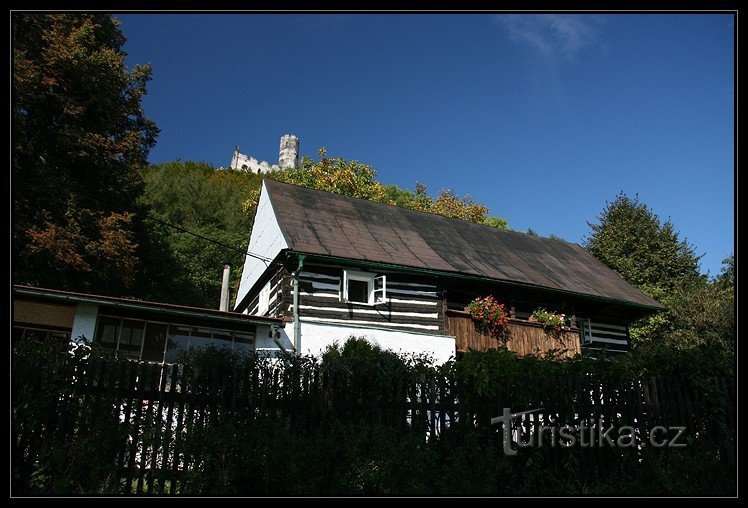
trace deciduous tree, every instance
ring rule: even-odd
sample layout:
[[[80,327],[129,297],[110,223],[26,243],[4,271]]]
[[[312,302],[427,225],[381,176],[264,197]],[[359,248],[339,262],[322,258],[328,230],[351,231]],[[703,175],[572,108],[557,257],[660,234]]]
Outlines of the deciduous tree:
[[[145,165],[149,149],[154,145],[158,130],[144,115],[141,104],[151,72],[150,66],[135,66],[131,71],[125,66],[124,38],[115,19],[105,14],[59,14],[20,13],[12,15],[13,72],[12,81],[12,156],[14,281],[71,289],[94,289],[98,291],[121,292],[135,281],[138,262],[137,209],[136,201],[143,188],[138,170]]]

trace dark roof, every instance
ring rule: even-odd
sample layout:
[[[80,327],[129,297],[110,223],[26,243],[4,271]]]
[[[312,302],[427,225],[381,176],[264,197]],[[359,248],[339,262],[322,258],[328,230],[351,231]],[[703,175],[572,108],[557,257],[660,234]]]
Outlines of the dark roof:
[[[283,320],[279,318],[259,316],[252,316],[235,312],[230,312],[204,308],[115,297],[102,295],[98,295],[19,285],[13,285],[13,296],[24,296],[47,300],[74,303],[89,303],[149,312],[157,312],[165,314],[202,318],[217,321],[230,322],[239,324],[244,323],[267,324],[281,324]]]
[[[455,274],[460,274],[550,289],[650,308],[662,308],[661,304],[646,296],[577,244],[494,228],[438,215],[302,187],[266,179],[265,184],[282,231],[291,251],[383,263]]]

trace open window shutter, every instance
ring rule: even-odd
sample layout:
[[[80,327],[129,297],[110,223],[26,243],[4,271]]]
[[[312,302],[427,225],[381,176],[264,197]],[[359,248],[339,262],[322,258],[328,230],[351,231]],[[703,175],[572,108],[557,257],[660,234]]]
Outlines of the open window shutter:
[[[382,275],[382,276],[374,278],[374,304],[386,303],[387,299],[386,286],[386,275]]]
[[[340,301],[343,302],[348,301],[348,275],[347,270],[343,270],[342,286],[342,291],[340,291]]]
[[[581,323],[580,329],[582,336],[582,344],[590,344],[592,341],[592,335],[590,319],[584,319]]]

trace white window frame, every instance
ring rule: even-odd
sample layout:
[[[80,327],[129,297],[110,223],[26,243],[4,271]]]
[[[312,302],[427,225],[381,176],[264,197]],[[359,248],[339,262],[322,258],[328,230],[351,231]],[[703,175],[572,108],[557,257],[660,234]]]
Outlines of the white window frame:
[[[375,273],[345,269],[343,272],[343,281],[342,300],[346,303],[371,306],[379,304],[386,303],[387,298],[386,293],[386,275],[377,276]],[[348,280],[353,280],[367,283],[368,287],[368,301],[364,302],[350,301],[348,295]],[[376,281],[381,279],[381,288],[376,290]],[[381,297],[377,294],[381,292]]]
[[[372,293],[373,305],[382,304],[387,302],[387,279],[385,274],[380,276],[374,276],[374,283],[372,286]],[[381,285],[380,289],[376,289],[376,281],[381,279]],[[381,293],[381,297],[378,297],[377,293]]]
[[[263,316],[267,314],[269,310],[270,290],[270,281],[268,281],[263,287],[260,291],[258,297],[258,307],[256,315]]]

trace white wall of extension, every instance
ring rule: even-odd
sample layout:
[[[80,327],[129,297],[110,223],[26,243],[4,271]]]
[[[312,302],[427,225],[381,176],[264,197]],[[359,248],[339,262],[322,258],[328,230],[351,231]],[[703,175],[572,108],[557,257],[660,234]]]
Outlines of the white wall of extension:
[[[80,342],[80,337],[84,337],[91,341],[94,339],[94,335],[98,312],[98,304],[82,303],[78,303],[76,307],[76,311],[71,336],[71,340],[74,342]]]
[[[402,331],[359,327],[306,321],[302,317],[301,322],[301,354],[319,356],[327,347],[335,343],[343,344],[350,336],[362,337],[374,345],[400,353],[425,353],[431,356],[436,364],[441,365],[455,356],[456,352],[455,338],[451,336],[435,335]],[[289,344],[293,344],[293,328],[292,323],[288,323],[281,334],[288,333],[287,339]]]

